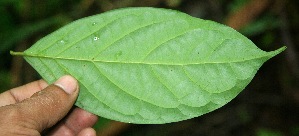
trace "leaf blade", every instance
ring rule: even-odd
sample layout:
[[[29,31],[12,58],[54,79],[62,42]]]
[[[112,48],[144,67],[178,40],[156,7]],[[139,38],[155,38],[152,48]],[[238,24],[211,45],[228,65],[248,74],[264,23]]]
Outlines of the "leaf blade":
[[[41,75],[44,79],[51,83],[64,74],[69,74],[75,77],[79,82],[81,89],[76,105],[86,110],[107,118],[125,122],[140,123],[144,124],[173,122],[192,118],[214,110],[224,105],[234,98],[251,80],[261,65],[267,60],[283,51],[285,47],[272,52],[265,52],[257,48],[251,41],[234,30],[228,27],[209,21],[198,19],[176,11],[151,8],[131,8],[118,10],[79,20],[65,27],[42,39],[22,54],[25,58]],[[76,39],[70,41],[70,36]]]

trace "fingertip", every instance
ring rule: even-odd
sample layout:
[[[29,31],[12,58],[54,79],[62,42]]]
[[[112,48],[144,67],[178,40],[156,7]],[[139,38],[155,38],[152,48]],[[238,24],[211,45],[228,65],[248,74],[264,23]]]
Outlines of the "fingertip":
[[[57,80],[54,84],[55,85],[63,89],[66,93],[71,94],[72,94],[77,91],[79,86],[78,87],[78,83],[77,80],[73,77],[69,75],[64,75],[66,76],[63,76]]]
[[[96,131],[92,128],[87,128],[83,129],[80,133],[79,131],[78,136],[96,136]]]

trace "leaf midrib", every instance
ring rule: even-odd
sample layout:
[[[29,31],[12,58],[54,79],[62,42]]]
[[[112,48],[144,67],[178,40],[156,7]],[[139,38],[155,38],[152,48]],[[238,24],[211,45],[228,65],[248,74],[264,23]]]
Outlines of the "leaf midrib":
[[[12,52],[12,54],[16,55],[20,55],[26,57],[41,58],[59,60],[67,60],[80,61],[84,61],[96,63],[98,62],[103,63],[111,63],[128,64],[136,64],[153,65],[167,65],[178,66],[195,65],[213,64],[219,64],[234,63],[245,62],[247,61],[261,59],[266,58],[270,58],[276,54],[278,53],[268,54],[267,54],[257,57],[240,60],[231,61],[215,62],[208,62],[190,63],[183,63],[185,64],[179,63],[167,63],[143,62],[130,62],[118,61],[100,60],[87,59],[69,58],[59,57],[47,56],[43,56],[37,55],[27,54],[23,52]]]

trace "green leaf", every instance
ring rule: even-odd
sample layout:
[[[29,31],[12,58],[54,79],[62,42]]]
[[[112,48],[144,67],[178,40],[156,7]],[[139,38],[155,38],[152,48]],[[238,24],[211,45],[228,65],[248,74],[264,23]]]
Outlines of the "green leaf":
[[[139,123],[143,124],[175,122],[196,117],[214,110],[224,105],[233,99],[251,80],[261,65],[267,60],[283,51],[285,47],[272,52],[265,52],[259,49],[248,39],[229,27],[213,22],[192,17],[186,14],[171,10],[151,8],[126,8],[112,11],[78,20],[62,28],[40,40],[30,48],[23,53],[11,52],[15,55],[23,55],[28,62],[39,72],[44,79],[51,83],[63,75],[69,74],[75,77],[80,83],[80,93],[75,105],[103,117],[124,122]]]

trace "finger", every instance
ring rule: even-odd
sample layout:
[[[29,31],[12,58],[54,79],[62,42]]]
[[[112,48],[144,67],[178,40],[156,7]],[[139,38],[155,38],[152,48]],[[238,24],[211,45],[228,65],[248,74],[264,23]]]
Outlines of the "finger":
[[[0,107],[3,106],[16,103],[21,101],[32,96],[35,93],[43,89],[49,85],[43,80],[38,80],[16,88],[9,90],[1,94],[0,95]]]
[[[96,131],[92,128],[87,128],[83,129],[79,134],[78,132],[78,136],[96,136]]]
[[[70,115],[66,117],[64,121],[63,121],[51,132],[51,136],[67,135],[69,134],[76,135],[83,130],[91,127],[97,122],[98,118],[97,116],[93,114],[83,110],[79,108],[75,108]]]
[[[86,128],[91,127],[97,122],[98,118],[97,116],[93,114],[79,108],[76,108],[66,119],[65,124],[66,126],[75,132],[75,134],[79,134],[77,133],[81,131],[81,130]]]
[[[54,83],[54,84],[47,87],[43,90],[34,94],[33,96],[19,103],[17,103],[14,107],[21,111],[22,115],[26,120],[25,122],[29,123],[27,126],[40,132],[46,128],[48,128],[52,126],[60,120],[66,115],[73,105],[78,95],[78,85],[76,79],[70,76],[64,76]]]

